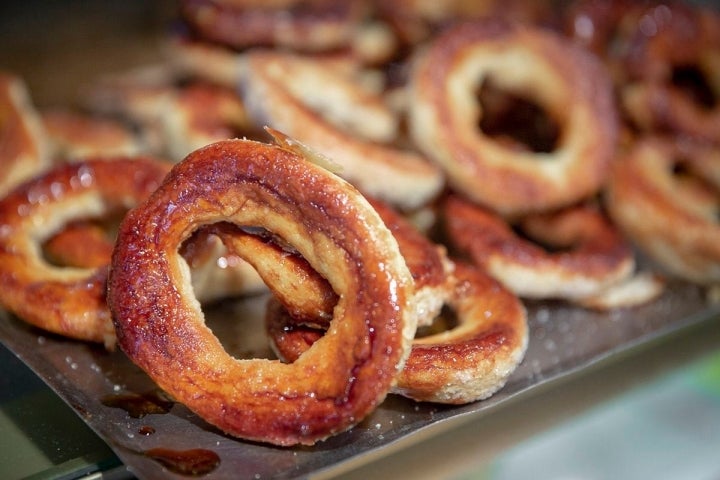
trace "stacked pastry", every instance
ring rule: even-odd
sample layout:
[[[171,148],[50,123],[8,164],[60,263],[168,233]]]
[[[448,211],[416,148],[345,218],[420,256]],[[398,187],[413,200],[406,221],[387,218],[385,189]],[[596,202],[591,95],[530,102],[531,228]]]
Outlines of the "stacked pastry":
[[[456,404],[478,401],[498,392],[524,357],[529,337],[524,301],[551,299],[599,310],[635,307],[661,295],[666,274],[708,286],[720,283],[718,214],[720,184],[716,111],[718,71],[717,13],[680,4],[577,1],[558,11],[551,2],[419,2],[182,0],[178,7],[184,31],[169,38],[164,63],[99,79],[81,93],[82,111],[37,111],[19,79],[6,74],[1,83],[0,304],[18,317],[39,328],[78,340],[117,345],[163,389],[209,422],[237,437],[281,445],[311,444],[356,425],[391,393],[422,401]],[[238,360],[229,355],[203,321],[203,304],[260,293],[267,293],[266,335],[278,358]],[[637,267],[637,250],[656,260],[649,271]]]

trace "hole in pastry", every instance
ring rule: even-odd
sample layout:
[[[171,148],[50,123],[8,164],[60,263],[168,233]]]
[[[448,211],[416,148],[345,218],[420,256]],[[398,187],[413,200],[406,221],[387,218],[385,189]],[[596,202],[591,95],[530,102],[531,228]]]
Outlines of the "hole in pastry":
[[[416,332],[415,338],[422,338],[441,333],[456,328],[458,324],[458,319],[455,311],[446,305],[442,309],[439,315],[434,320],[432,324],[425,326],[419,327]]]
[[[686,160],[681,157],[675,157],[672,167],[672,173],[674,177],[678,178],[682,178],[692,174],[687,165]]]
[[[236,298],[226,298],[207,304],[202,305],[202,310],[205,317],[205,322],[219,341],[227,353],[237,359],[277,359],[267,339],[264,323],[266,303],[268,299],[266,294]]]
[[[179,252],[190,267],[191,280],[195,295],[201,306],[206,324],[220,342],[226,352],[237,359],[277,359],[268,341],[265,323],[266,309],[270,294],[268,288],[251,263],[245,260],[246,255],[268,255],[272,264],[274,259],[268,252],[272,250],[283,256],[295,256],[300,254],[280,237],[263,228],[241,227],[223,221],[195,231],[180,247]],[[242,250],[236,252],[225,245],[219,235],[240,235],[249,234],[269,246],[267,252],[260,247],[244,247],[235,245]],[[283,271],[271,272],[265,271],[271,275],[283,275]]]
[[[556,121],[550,117],[544,109],[532,100],[515,93],[503,89],[490,78],[482,83],[477,94],[482,113],[479,126],[484,134],[512,148],[540,153],[548,153],[554,151],[557,146],[560,134],[560,130]]]
[[[61,267],[88,268],[96,268],[109,263],[114,242],[120,222],[126,211],[115,211],[102,218],[91,218],[77,219],[69,222],[42,243],[41,250],[44,260],[51,265]]]
[[[710,85],[706,76],[697,66],[690,65],[680,66],[673,69],[671,79],[672,84],[684,92],[696,104],[709,110],[715,107],[718,101],[717,97]]]

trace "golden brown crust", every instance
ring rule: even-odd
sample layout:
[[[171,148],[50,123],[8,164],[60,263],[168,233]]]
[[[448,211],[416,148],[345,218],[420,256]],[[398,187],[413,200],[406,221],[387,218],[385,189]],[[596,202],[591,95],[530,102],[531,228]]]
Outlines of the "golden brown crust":
[[[0,280],[0,301],[4,307],[25,321],[40,328],[72,338],[96,342],[105,342],[109,347],[114,341],[113,328],[105,301],[107,263],[96,268],[63,268],[49,265],[42,256],[40,244],[71,220],[96,217],[130,208],[148,196],[160,182],[169,169],[165,163],[146,158],[117,158],[113,159],[93,160],[61,165],[17,187],[0,202]]]
[[[450,293],[444,303],[454,312],[458,324],[450,329],[415,339],[410,355],[392,391],[415,400],[451,404],[463,404],[487,398],[501,388],[523,358],[529,337],[525,310],[518,297],[476,268],[465,264],[456,264],[453,273],[449,275]],[[300,323],[277,302],[271,302],[266,313],[266,325],[273,347],[285,361],[294,361],[325,333],[322,327]]]
[[[633,241],[659,264],[673,274],[697,283],[708,284],[720,282],[720,228],[717,215],[717,206],[720,202],[720,151],[715,147],[656,137],[648,137],[638,140],[631,150],[616,161],[604,195],[610,216]]]
[[[376,199],[367,199],[375,209],[398,241],[401,252],[409,268],[415,282],[415,290],[427,287],[440,287],[445,283],[447,274],[449,273],[445,248],[433,242],[423,234],[407,219],[386,203]]]
[[[425,325],[431,325],[441,313],[441,307],[448,305],[458,319],[456,327],[446,331],[414,340],[411,353],[392,391],[416,400],[455,404],[472,402],[489,396],[503,386],[507,378],[520,362],[527,346],[528,336],[525,310],[518,298],[490,277],[468,265],[451,262],[438,252],[438,247],[417,231],[405,220],[382,202],[372,201],[373,205],[398,241],[400,249],[416,282],[415,292],[418,320]],[[285,361],[295,361],[312,345],[325,334],[328,325],[325,317],[309,307],[310,301],[320,302],[329,288],[321,283],[308,282],[307,277],[313,278],[315,272],[305,263],[297,263],[293,269],[284,268],[280,274],[287,280],[271,289],[275,295],[266,312],[266,328],[274,350]],[[433,292],[431,308],[425,303],[426,291]]]
[[[397,137],[397,119],[378,94],[362,89],[349,77],[326,65],[301,56],[267,51],[248,53],[246,73],[243,83],[242,96],[253,118],[284,132],[340,165],[338,174],[352,183],[365,194],[380,199],[405,210],[413,210],[432,200],[444,186],[444,179],[440,170],[416,152],[397,148],[387,143],[388,139]]]
[[[457,325],[449,330],[416,339],[413,343],[412,351],[393,391],[416,400],[453,404],[467,403],[487,398],[504,386],[507,379],[520,363],[526,351],[529,336],[525,309],[518,297],[480,270],[463,263],[457,263],[452,278],[453,291],[446,303],[457,319]]]
[[[295,361],[304,353],[318,340],[323,337],[327,328],[327,322],[320,317],[314,319],[307,316],[305,311],[300,312],[299,316],[293,316],[289,310],[282,304],[279,297],[273,296],[268,302],[265,314],[265,325],[270,344],[276,355],[284,362],[291,363]],[[297,310],[293,304],[290,310]]]
[[[413,283],[395,241],[374,210],[352,186],[287,149],[250,141],[232,140],[212,144],[193,153],[174,168],[166,180],[146,203],[130,212],[122,224],[114,253],[107,296],[122,349],[164,389],[207,421],[235,436],[282,445],[310,444],[357,424],[383,400],[409,352],[410,342],[416,326],[408,304]],[[265,359],[238,360],[228,355],[204,322],[177,251],[179,244],[200,227],[221,221],[266,229],[296,248],[320,274],[326,277],[340,298],[328,334],[292,366]]]
[[[567,206],[596,193],[606,179],[610,160],[614,154],[618,128],[611,81],[604,68],[594,57],[548,30],[493,20],[460,23],[435,37],[416,59],[410,82],[410,132],[415,143],[446,172],[450,186],[474,201],[507,216]],[[526,151],[510,148],[484,134],[478,125],[483,114],[476,97],[477,88],[487,79],[512,93],[528,97],[539,104],[560,128],[557,146],[549,153]]]
[[[493,213],[457,196],[449,196],[444,205],[444,219],[449,241],[455,248],[470,256],[475,263],[521,297],[578,299],[595,294],[631,274],[634,269],[634,256],[629,244],[615,227],[595,207],[579,206],[552,213],[536,214],[524,218],[519,226],[528,238],[523,237],[513,230],[512,225]],[[553,252],[540,245],[547,245],[561,250]]]

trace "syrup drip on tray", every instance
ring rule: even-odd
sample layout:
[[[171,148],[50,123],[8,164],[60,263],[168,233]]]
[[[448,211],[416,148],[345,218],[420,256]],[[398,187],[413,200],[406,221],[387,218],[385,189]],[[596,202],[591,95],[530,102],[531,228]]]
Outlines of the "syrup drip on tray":
[[[143,453],[147,456],[160,463],[171,472],[188,476],[203,476],[215,470],[220,465],[220,458],[218,454],[210,450],[202,449],[178,450],[174,450],[163,448],[153,448]]]

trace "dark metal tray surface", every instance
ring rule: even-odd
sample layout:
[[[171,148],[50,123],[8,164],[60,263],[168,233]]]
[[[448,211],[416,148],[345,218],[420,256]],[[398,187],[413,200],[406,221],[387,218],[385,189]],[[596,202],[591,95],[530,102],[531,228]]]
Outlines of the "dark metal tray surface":
[[[637,308],[605,313],[594,312],[559,302],[527,302],[531,337],[525,358],[503,389],[487,400],[461,406],[446,406],[414,402],[391,394],[374,413],[353,429],[310,447],[281,448],[231,438],[206,423],[179,403],[165,402],[156,385],[120,351],[108,352],[102,347],[71,341],[44,333],[0,310],[0,340],[54,390],[112,449],[134,475],[141,479],[188,478],[186,474],[174,473],[177,467],[193,460],[199,449],[212,457],[204,462],[208,470],[201,478],[212,479],[235,478],[287,478],[326,477],[346,472],[350,465],[356,466],[491,412],[505,402],[559,378],[583,371],[598,362],[696,324],[718,318],[720,306],[709,302],[703,288],[673,280],[662,297],[650,304]],[[230,353],[239,358],[272,357],[262,326],[266,297],[261,295],[253,298],[226,302],[205,310],[207,323]],[[165,464],[152,455],[153,448],[179,453],[180,457]]]

